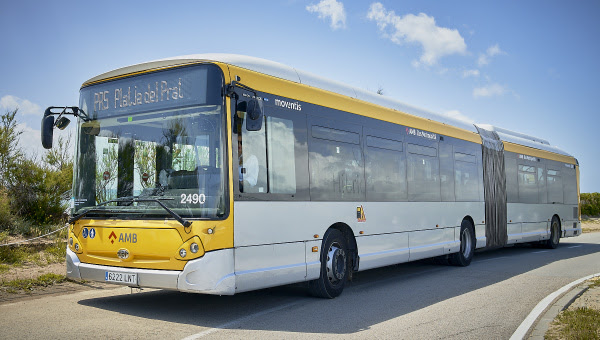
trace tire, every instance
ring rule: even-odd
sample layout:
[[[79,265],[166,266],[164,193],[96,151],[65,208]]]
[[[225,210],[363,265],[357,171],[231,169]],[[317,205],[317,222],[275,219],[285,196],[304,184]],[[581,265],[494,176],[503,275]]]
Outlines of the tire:
[[[348,278],[350,268],[349,264],[348,249],[347,243],[343,233],[336,229],[331,229],[326,232],[323,240],[320,258],[321,266],[320,278],[309,282],[309,290],[312,295],[318,297],[331,299],[340,295]]]
[[[449,259],[450,264],[463,267],[468,266],[471,262],[475,252],[476,242],[474,228],[470,222],[466,220],[461,223],[460,238],[460,251],[451,255]]]
[[[543,244],[546,248],[551,249],[555,249],[558,247],[560,240],[561,229],[560,222],[557,216],[554,216],[551,221],[551,227],[550,225],[551,232],[550,239],[549,239]]]

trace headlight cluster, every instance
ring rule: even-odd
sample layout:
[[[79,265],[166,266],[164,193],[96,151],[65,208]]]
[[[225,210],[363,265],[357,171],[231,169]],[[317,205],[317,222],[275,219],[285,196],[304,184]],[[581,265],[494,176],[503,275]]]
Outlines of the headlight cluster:
[[[196,254],[199,250],[199,246],[197,243],[193,242],[192,244],[191,242],[189,249],[192,252],[190,253]],[[186,249],[182,248],[179,251],[179,253],[180,257],[184,258],[187,256],[187,252]]]

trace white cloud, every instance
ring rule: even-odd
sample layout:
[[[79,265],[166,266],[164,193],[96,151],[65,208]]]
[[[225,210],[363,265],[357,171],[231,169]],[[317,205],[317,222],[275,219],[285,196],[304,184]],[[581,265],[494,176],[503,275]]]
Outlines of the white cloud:
[[[425,65],[430,66],[436,64],[441,57],[454,54],[466,54],[466,44],[464,39],[456,29],[451,29],[437,26],[434,18],[422,13],[418,15],[408,14],[404,16],[397,16],[394,11],[387,11],[381,3],[371,3],[367,16],[368,19],[376,22],[379,29],[383,34],[393,42],[400,45],[404,43],[416,43],[422,46],[423,52],[418,62],[413,60],[412,66],[416,66]]]
[[[17,108],[19,109],[18,112],[23,115],[37,115],[42,116],[43,112],[40,106],[25,99],[10,95],[4,95],[0,100],[0,108],[4,111],[9,110],[11,111]]]
[[[491,46],[487,49],[485,53],[480,54],[477,62],[480,67],[486,65],[490,63],[490,59],[495,56],[501,54],[506,54],[505,52],[501,50],[498,44],[494,44],[496,45]]]
[[[306,10],[312,13],[318,13],[318,17],[321,19],[325,19],[329,18],[331,20],[330,27],[335,30],[341,28],[346,28],[346,14],[343,3],[339,2],[335,0],[321,0],[318,4],[306,6]]]
[[[472,119],[457,110],[452,110],[442,113],[445,115],[452,118],[459,120],[468,124],[474,124],[475,122],[476,121]]]
[[[476,69],[471,69],[473,70],[465,70],[464,69],[462,78],[474,77],[476,78],[480,76],[480,71]]]
[[[45,149],[43,147],[41,143],[41,130],[35,130],[26,124],[22,123],[17,125],[17,130],[22,131],[22,133],[19,137],[19,144],[22,149],[26,155],[30,158],[37,157],[41,157],[44,153]]]
[[[505,87],[496,83],[492,84],[490,84],[482,87],[476,88],[473,91],[473,95],[475,98],[480,97],[485,97],[500,96],[504,95],[507,91]]]

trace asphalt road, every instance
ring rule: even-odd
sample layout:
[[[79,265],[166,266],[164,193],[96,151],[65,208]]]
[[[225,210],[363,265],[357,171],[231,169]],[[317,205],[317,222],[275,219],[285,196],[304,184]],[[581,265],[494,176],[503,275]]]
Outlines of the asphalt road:
[[[258,338],[262,339],[319,338],[342,337],[347,338],[462,339],[508,339],[538,302],[557,289],[579,278],[600,272],[600,232],[562,240],[558,249],[552,250],[521,246],[477,253],[471,266],[463,268],[439,265],[427,261],[394,266],[358,273],[339,298],[330,300],[309,297],[302,285],[293,285],[222,297],[157,290],[133,291],[127,287],[105,290],[92,290],[0,305],[0,339],[96,338],[109,339],[182,339],[210,338],[225,339]]]

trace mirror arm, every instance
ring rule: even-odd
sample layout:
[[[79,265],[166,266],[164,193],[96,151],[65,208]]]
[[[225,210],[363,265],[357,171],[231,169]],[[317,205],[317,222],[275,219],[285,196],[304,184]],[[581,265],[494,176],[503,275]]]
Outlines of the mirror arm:
[[[92,120],[89,117],[83,110],[76,106],[69,107],[69,106],[58,107],[56,106],[51,106],[46,109],[44,113],[44,117],[51,115],[57,115],[58,113],[58,117],[56,119],[57,122],[63,115],[72,115],[76,117],[81,117],[84,121],[88,121]],[[52,112],[52,110],[56,110],[54,109],[61,109],[61,112]]]
[[[258,98],[258,92],[248,86],[241,83],[237,81],[232,81],[227,87],[227,95],[231,97],[237,97],[237,94],[234,89],[236,86],[238,87],[246,90],[253,93],[256,98]]]

